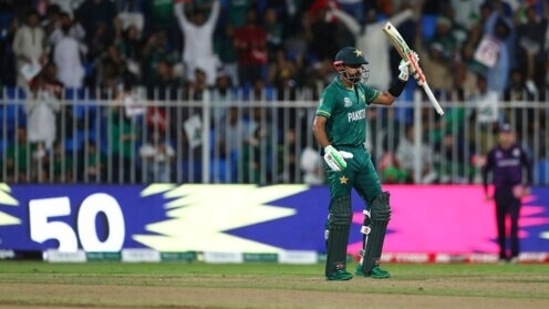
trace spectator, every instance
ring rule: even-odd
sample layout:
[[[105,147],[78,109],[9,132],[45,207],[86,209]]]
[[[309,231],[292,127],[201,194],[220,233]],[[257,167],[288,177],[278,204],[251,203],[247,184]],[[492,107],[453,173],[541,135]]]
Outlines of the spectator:
[[[300,162],[300,167],[303,173],[303,183],[310,185],[320,185],[325,184],[326,180],[325,175],[324,163],[321,156],[319,155],[319,151],[314,149],[310,147],[306,147],[301,153]]]
[[[250,131],[252,134],[245,142],[241,159],[243,163],[243,179],[244,183],[248,183],[265,184],[272,181],[272,173],[270,161],[272,158],[272,134],[271,130],[272,126],[270,121],[267,116],[267,112],[263,109],[257,107],[252,110],[251,120],[249,125]]]
[[[526,71],[525,78],[526,84],[530,92],[534,92],[537,96],[538,89],[544,84],[544,62],[546,57],[545,38],[548,27],[547,13],[542,16],[538,15],[534,6],[530,6],[525,9],[526,18],[517,25],[517,38],[518,48],[517,53],[518,59],[525,59],[518,62],[519,67],[525,67]],[[517,14],[521,11],[518,9]]]
[[[246,23],[242,26],[235,29],[234,40],[234,44],[236,48],[238,57],[238,79],[241,86],[251,86],[257,79],[261,79],[263,76],[263,71],[267,62],[266,37],[266,32],[258,23],[257,13],[255,9],[248,9],[246,16]]]
[[[451,4],[454,9],[456,14],[455,16],[455,20],[457,24],[469,30],[472,27],[479,17],[479,13],[478,12],[484,0],[451,0]]]
[[[266,37],[268,57],[270,59],[275,59],[277,53],[283,46],[284,35],[285,31],[285,27],[283,23],[279,20],[279,16],[278,12],[275,7],[270,7],[266,9],[264,16],[263,27],[265,29],[267,37]]]
[[[81,153],[79,154],[78,167],[79,174],[78,180],[86,183],[95,182],[103,182],[105,178],[106,159],[98,149],[98,144],[96,141],[89,139],[91,140],[86,141]]]
[[[45,170],[53,172],[53,175],[50,175],[49,179],[55,183],[71,183],[76,181],[76,172],[73,168],[73,163],[72,156],[66,155],[64,146],[62,141],[56,141],[53,146],[52,153],[49,157],[49,166]]]
[[[70,29],[70,24],[66,24],[61,29],[62,35],[56,39],[56,44],[54,45],[53,60],[57,68],[58,80],[63,84],[65,88],[81,88],[83,85],[85,72],[84,69],[81,56],[81,52],[86,52],[82,50],[80,44],[74,36],[70,35],[71,27]]]
[[[15,133],[16,138],[8,143],[6,150],[5,162],[3,162],[6,168],[6,182],[11,183],[24,183],[32,180],[31,175],[32,157],[32,153],[36,146],[29,143],[27,137],[27,130],[25,126],[20,126],[16,128]]]
[[[240,110],[235,106],[230,106],[225,118],[220,119],[219,124],[215,126],[214,136],[216,136],[216,144],[218,148],[213,148],[214,158],[220,157],[220,160],[224,160],[230,175],[215,175],[214,179],[225,180],[234,182],[238,180],[238,171],[239,163],[238,161],[242,153],[244,142],[247,141],[250,135],[249,132],[248,127],[244,120]]]
[[[145,178],[144,179],[145,182],[154,182],[167,183],[171,181],[171,172],[173,169],[173,161],[175,157],[175,149],[170,145],[165,136],[163,136],[157,130],[150,133],[149,141],[141,146],[139,150],[139,154],[143,160],[144,174]]]
[[[86,33],[86,46],[94,46],[93,41],[99,36],[105,36],[106,41],[110,43],[114,40],[114,21],[117,15],[116,5],[112,1],[106,0],[85,0],[77,9],[75,12],[75,18],[80,22]]]
[[[429,77],[429,85],[434,90],[450,91],[452,84],[452,76],[449,69],[448,62],[449,60],[443,55],[445,54],[444,47],[441,43],[435,41],[428,44],[426,49],[424,46],[425,42],[421,39],[421,28],[416,32],[415,49],[419,57],[424,74]]]
[[[238,73],[238,60],[237,51],[234,42],[234,32],[235,28],[231,25],[227,25],[222,32],[218,35],[214,41],[214,45],[215,53],[218,55],[221,62],[223,74],[226,74],[229,79],[230,77],[230,83],[234,86],[239,86]]]
[[[401,167],[401,162],[398,160],[393,152],[385,152],[380,159],[379,162],[378,168],[380,176],[380,181],[385,184],[401,184],[406,183],[410,176],[408,174],[406,170]]]
[[[306,13],[302,21],[306,40],[308,44],[308,58],[313,62],[322,61],[327,58],[331,60],[335,54],[340,50],[338,23],[334,20],[329,13],[329,8],[321,1],[314,3]]]
[[[160,60],[156,63],[155,78],[154,83],[148,85],[148,91],[150,99],[159,100],[172,100],[176,98],[177,94],[181,85],[181,81],[177,75],[176,70],[174,66],[171,61],[167,60]],[[151,96],[152,93],[155,96]]]
[[[454,32],[455,27],[450,19],[444,16],[441,16],[437,19],[434,37],[427,41],[428,45],[432,46],[435,44],[440,47],[439,52],[441,57],[443,61],[454,61],[458,47],[458,39],[455,37]]]
[[[457,136],[449,131],[444,134],[441,143],[435,146],[435,155],[438,159],[433,163],[437,174],[439,175],[440,183],[446,184],[450,183],[459,184],[464,184],[471,183],[473,179],[475,171],[475,166],[471,165],[472,159],[475,155],[474,150],[468,145],[459,141]],[[466,147],[470,147],[467,150]]]
[[[62,99],[64,92],[64,87],[57,77],[58,76],[57,69],[56,65],[52,62],[48,62],[42,70],[40,75],[43,79],[43,86],[47,91],[52,93],[57,99]]]
[[[122,78],[127,69],[126,62],[121,55],[119,49],[117,49],[115,45],[111,44],[106,47],[99,61],[97,68],[97,85],[105,85],[109,84],[109,81],[113,81],[117,85],[122,83]]]
[[[287,57],[285,50],[281,49],[276,52],[275,57],[269,67],[269,82],[277,90],[277,98],[280,100],[295,100],[295,90],[298,85],[298,68],[296,63]]]
[[[177,26],[177,21],[174,12],[174,4],[181,2],[191,2],[186,0],[172,0],[168,1],[164,0],[146,0],[144,8],[145,20],[145,28],[144,32],[147,35],[161,31],[161,32],[165,32],[168,39],[173,44],[173,48],[179,49],[181,44],[181,33]],[[203,2],[201,1],[196,1],[196,3]]]
[[[527,87],[523,72],[519,69],[513,69],[511,72],[510,83],[503,93],[503,99],[507,102],[519,103],[534,102],[535,94]],[[512,123],[522,130],[525,129],[529,133],[533,133],[536,115],[535,117],[536,109],[532,107],[515,106],[508,109],[505,116],[507,122]]]
[[[84,61],[89,67],[90,72],[86,82],[89,87],[105,87],[105,85],[98,85],[97,83],[98,77],[95,75],[99,74],[96,72],[98,63],[103,55],[108,46],[112,43],[112,39],[105,24],[98,24],[97,28],[94,32],[92,37],[90,39],[87,34],[86,40],[86,44],[89,48]]]
[[[477,151],[483,153],[487,152],[494,135],[494,130],[498,122],[501,120],[502,114],[499,108],[500,102],[499,94],[494,91],[489,91],[486,77],[477,74],[477,92],[469,99],[473,108],[471,117],[473,117],[476,125],[474,129],[468,129],[471,134],[470,138],[474,140],[477,147]]]
[[[514,59],[514,28],[511,21],[504,17],[499,15],[497,11],[493,11],[484,25],[484,42],[489,40],[493,43],[484,45],[485,46],[492,46],[493,50],[489,52],[484,52],[483,42],[481,41],[479,48],[477,52],[487,56],[485,64],[487,65],[487,84],[488,90],[502,93],[507,86],[510,70],[512,66],[512,59]]]
[[[418,184],[424,184],[433,183],[437,177],[433,167],[433,163],[434,157],[432,149],[421,140],[416,141],[415,136],[415,126],[412,124],[406,127],[405,131],[405,135],[400,138],[395,154],[396,158],[400,163],[400,167],[405,170],[408,177],[408,181]],[[416,172],[416,162],[419,163],[419,172]]]
[[[231,80],[229,76],[223,72],[218,74],[215,87],[211,90],[211,105],[212,107],[211,112],[212,120],[212,124],[214,128],[220,128],[225,124],[224,122],[228,116],[227,115],[227,111],[232,101],[236,99],[232,88]]]
[[[83,43],[86,36],[85,31],[79,22],[73,19],[68,13],[64,12],[60,12],[58,20],[53,23],[53,28],[50,33],[48,39],[49,44],[56,46],[55,45],[66,36],[72,37],[80,44],[83,51],[85,51],[86,47]]]
[[[139,170],[136,163],[136,144],[139,134],[140,128],[136,121],[130,117],[126,116],[123,110],[123,101],[120,93],[109,108],[107,115],[107,145],[104,146],[110,159],[108,168],[110,172],[108,176],[108,181],[115,183],[132,183],[139,179]]]
[[[299,142],[296,130],[294,128],[290,128],[283,133],[284,138],[282,142],[278,144],[276,156],[278,160],[278,168],[276,180],[283,183],[297,183],[300,178],[300,165],[299,160],[301,156],[301,146]]]
[[[250,9],[254,9],[252,6],[252,0],[226,0],[227,6],[227,24],[236,28],[239,28],[245,25],[246,23],[248,12]]]
[[[45,81],[43,76],[39,76],[31,85],[29,96],[25,105],[25,111],[28,117],[27,124],[28,140],[32,143],[43,143],[47,150],[51,150],[56,136],[56,114],[60,108],[60,102],[53,92],[45,88]]]
[[[205,69],[197,67],[194,73],[193,81],[188,83],[188,88],[187,86],[188,94],[187,99],[201,101],[205,99],[207,95],[208,89],[208,78]]]
[[[122,35],[116,43],[115,43],[121,58],[126,62],[126,66],[129,72],[137,76],[141,77],[141,69],[139,63],[141,59],[141,49],[142,45],[141,40],[141,33],[136,26],[131,25],[123,31]]]
[[[208,86],[213,86],[215,83],[217,71],[220,66],[220,62],[218,58],[214,53],[213,45],[212,41],[216,23],[218,19],[220,10],[220,5],[219,0],[215,0],[212,5],[209,15],[202,10],[195,9],[190,12],[191,17],[187,19],[184,3],[180,2],[176,3],[174,9],[182,32],[183,32],[186,42],[182,55],[182,59],[185,65],[186,77],[187,81],[194,81],[196,69],[199,67],[206,72]]]
[[[13,51],[17,60],[16,68],[18,73],[17,84],[18,87],[26,87],[30,78],[35,77],[39,70],[36,66],[38,65],[42,66],[46,63],[48,50],[45,31],[39,24],[39,16],[37,11],[31,10],[26,14],[25,23],[15,33],[13,44]],[[28,73],[24,74],[22,70],[26,71],[31,70],[36,73]],[[36,69],[32,69],[33,65]],[[27,74],[32,74],[28,76]]]
[[[148,91],[147,96],[150,99],[164,99],[165,96],[160,97],[154,92],[155,88],[159,87],[168,80],[171,85],[176,80],[170,80],[174,77],[169,72],[175,62],[176,57],[174,51],[170,49],[168,39],[166,34],[163,30],[158,32],[153,34],[147,39],[147,42],[142,50],[142,69],[143,75],[142,83],[146,86]],[[163,62],[168,66],[159,68],[158,65],[159,62]],[[164,73],[168,75],[163,75]]]
[[[476,76],[472,70],[470,70],[468,64],[464,61],[455,61],[451,69],[453,73],[453,81],[452,90],[454,90],[455,96],[451,98],[454,100],[463,101],[467,98],[471,97],[476,91],[476,84],[477,86]]]

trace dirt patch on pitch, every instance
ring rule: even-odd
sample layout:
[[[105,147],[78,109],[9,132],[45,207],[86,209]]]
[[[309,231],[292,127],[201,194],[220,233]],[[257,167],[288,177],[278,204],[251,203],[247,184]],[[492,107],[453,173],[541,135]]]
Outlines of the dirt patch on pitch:
[[[515,308],[549,308],[549,299],[504,298],[487,295],[469,296],[427,295],[431,289],[436,290],[439,284],[444,284],[439,288],[445,288],[446,282],[433,282],[414,287],[415,293],[400,294],[375,292],[380,284],[384,289],[400,282],[364,280],[360,278],[347,282],[328,282],[316,280],[309,290],[303,288],[300,282],[289,280],[285,288],[262,288],[260,282],[257,287],[242,288],[226,287],[174,286],[159,284],[152,283],[148,286],[114,285],[101,285],[31,284],[0,284],[0,309],[15,308],[19,309],[42,308],[61,308],[65,309],[82,308],[102,308],[106,309],[137,308],[362,308],[488,308],[492,307],[500,309]],[[179,286],[190,283],[179,282]],[[545,283],[540,289],[548,288]],[[474,289],[474,284],[468,287]]]

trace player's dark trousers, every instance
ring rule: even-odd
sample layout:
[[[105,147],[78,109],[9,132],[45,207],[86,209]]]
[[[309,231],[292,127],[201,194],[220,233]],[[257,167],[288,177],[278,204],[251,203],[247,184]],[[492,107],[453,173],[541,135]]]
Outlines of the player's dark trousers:
[[[512,190],[512,187],[499,187],[495,189],[496,216],[498,240],[500,250],[499,255],[500,259],[507,259],[508,257],[507,253],[506,218],[509,217],[511,225],[510,228],[510,233],[511,257],[518,257],[519,252],[518,222],[520,214],[520,200],[514,197]]]

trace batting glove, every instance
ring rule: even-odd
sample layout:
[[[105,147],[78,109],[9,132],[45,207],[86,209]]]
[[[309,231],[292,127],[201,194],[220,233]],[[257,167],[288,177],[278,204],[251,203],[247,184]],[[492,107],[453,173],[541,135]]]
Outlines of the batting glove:
[[[401,60],[399,64],[398,68],[400,72],[398,76],[399,79],[403,81],[407,81],[409,77],[410,73],[409,66],[410,62],[409,61]]]
[[[419,86],[422,86],[425,80],[423,74],[421,74],[418,72],[412,69],[409,71],[413,71],[413,76]],[[420,61],[419,56],[416,52],[413,52],[413,55],[415,63],[416,64]],[[410,62],[411,61],[407,61],[409,69],[412,65]],[[399,68],[400,70],[400,67]]]
[[[345,151],[340,151],[336,150],[333,146],[330,145],[324,148],[325,155],[324,153],[324,159],[327,164],[332,170],[337,172],[341,171],[347,167],[347,163],[346,163],[345,159],[349,159],[353,158],[353,154]]]

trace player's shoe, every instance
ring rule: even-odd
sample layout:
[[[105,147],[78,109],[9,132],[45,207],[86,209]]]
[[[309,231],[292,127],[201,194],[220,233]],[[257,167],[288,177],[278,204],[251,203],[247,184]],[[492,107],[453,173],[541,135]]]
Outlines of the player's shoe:
[[[357,276],[370,277],[377,279],[381,279],[390,278],[390,274],[388,271],[384,270],[378,266],[374,266],[370,272],[368,273],[370,274],[365,274],[362,268],[362,264],[358,264],[356,268],[355,273]]]
[[[348,273],[345,269],[342,269],[338,270],[326,278],[327,280],[332,281],[345,281],[349,280],[353,278],[353,276],[349,271]]]

